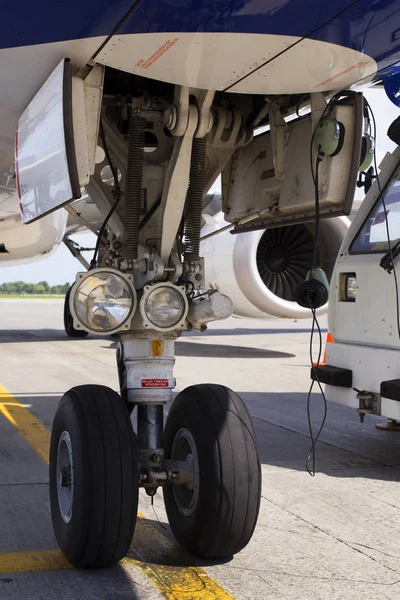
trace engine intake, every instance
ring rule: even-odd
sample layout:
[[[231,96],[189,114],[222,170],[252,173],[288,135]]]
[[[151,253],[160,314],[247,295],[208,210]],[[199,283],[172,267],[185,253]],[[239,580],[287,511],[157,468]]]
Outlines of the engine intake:
[[[310,316],[310,311],[298,305],[294,300],[294,289],[304,280],[312,262],[314,238],[314,223],[306,223],[235,235],[227,231],[202,242],[202,252],[205,258],[206,279],[208,283],[218,287],[220,291],[231,298],[234,304],[234,313],[240,316],[262,318],[275,317],[302,318]],[[351,223],[345,216],[321,220],[318,250],[318,262],[330,279],[342,241]],[[224,226],[223,216],[220,212],[203,227],[202,236]],[[327,304],[316,312],[323,314],[327,312]]]

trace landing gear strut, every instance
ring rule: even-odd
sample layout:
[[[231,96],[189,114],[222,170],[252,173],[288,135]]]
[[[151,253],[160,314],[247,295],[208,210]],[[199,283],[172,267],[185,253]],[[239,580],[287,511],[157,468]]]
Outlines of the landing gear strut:
[[[251,538],[258,517],[261,489],[261,474],[255,435],[249,414],[241,398],[227,387],[208,384],[189,387],[178,395],[173,402],[164,429],[163,424],[163,403],[171,397],[171,388],[132,388],[125,391],[128,403],[115,392],[102,386],[91,385],[74,388],[65,394],[58,408],[52,429],[50,466],[51,511],[56,538],[62,551],[72,564],[79,567],[104,567],[115,563],[124,556],[131,542],[135,525],[139,486],[144,487],[150,497],[162,486],[167,514],[172,531],[180,544],[193,555],[205,558],[227,558],[243,549]],[[131,358],[133,342],[129,339],[126,386],[134,385],[131,375],[139,368],[158,376],[157,370],[169,363],[170,371],[174,362],[167,356],[160,359]],[[138,436],[134,435],[129,416],[131,399],[135,400]]]
[[[121,108],[119,127],[109,121],[116,110],[104,111],[100,138],[109,164],[99,163],[90,184],[90,194],[112,209],[104,217],[111,224],[90,270],[80,274],[66,299],[66,332],[74,337],[92,333],[118,335],[117,362],[121,395],[101,386],[82,386],[65,393],[55,416],[51,442],[50,471],[51,508],[55,534],[63,553],[77,567],[99,567],[113,564],[124,556],[131,542],[135,526],[139,486],[151,497],[162,487],[168,520],[179,543],[191,554],[204,558],[228,558],[245,547],[254,532],[260,504],[261,476],[255,433],[247,410],[240,397],[228,388],[212,384],[192,386],[180,393],[173,402],[175,341],[185,330],[205,331],[206,323],[232,315],[233,302],[215,289],[207,289],[204,261],[200,254],[201,215],[207,169],[218,170],[222,166],[216,154],[207,158],[208,141],[206,135],[216,121],[211,143],[221,151],[224,165],[236,148],[248,138],[239,110],[220,109],[216,117],[209,112],[214,92],[189,98],[189,88],[176,88],[173,107],[165,108],[165,101],[130,96]],[[114,181],[113,193],[100,177],[105,165],[112,169]],[[146,140],[156,138],[158,142],[155,152],[145,154]],[[173,403],[164,427],[164,406]],[[137,437],[133,432],[130,416],[137,421]],[[70,314],[69,294],[74,296]]]

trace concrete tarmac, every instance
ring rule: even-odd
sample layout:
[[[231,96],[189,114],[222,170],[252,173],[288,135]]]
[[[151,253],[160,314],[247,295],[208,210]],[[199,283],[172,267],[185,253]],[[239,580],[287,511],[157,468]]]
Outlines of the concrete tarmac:
[[[86,383],[104,384],[118,390],[114,338],[67,339],[63,331],[61,300],[0,300],[0,428],[0,600],[37,599],[127,600],[131,599],[206,600],[210,599],[265,600],[363,600],[398,599],[400,587],[400,434],[377,431],[374,424],[385,419],[367,416],[363,425],[354,410],[330,404],[326,423],[316,450],[317,475],[311,478],[304,467],[310,448],[306,404],[309,383],[309,321],[232,319],[211,325],[207,333],[184,335],[177,343],[176,377],[178,391],[194,383],[211,382],[227,385],[242,395],[253,418],[259,442],[263,481],[260,517],[252,541],[239,555],[224,563],[197,561],[180,550],[169,529],[160,493],[156,496],[153,508],[148,497],[141,492],[138,526],[127,560],[110,570],[84,571],[70,569],[57,550],[49,513],[47,450],[42,453],[60,396],[70,387]],[[323,399],[315,392],[311,404],[313,426],[318,427],[323,413]]]

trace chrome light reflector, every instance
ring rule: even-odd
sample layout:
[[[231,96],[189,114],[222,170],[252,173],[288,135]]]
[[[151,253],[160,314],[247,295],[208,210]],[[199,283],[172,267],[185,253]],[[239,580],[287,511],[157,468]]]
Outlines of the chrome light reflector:
[[[355,275],[351,275],[347,277],[346,284],[346,299],[349,301],[353,301],[353,303],[356,299],[357,289],[357,284],[356,277]]]
[[[340,273],[339,278],[340,287],[339,288],[339,302],[355,302],[358,288],[357,284],[356,273]]]
[[[77,322],[73,325],[94,333],[114,333],[123,329],[128,329],[136,307],[136,292],[133,286],[133,277],[112,269],[101,268],[84,273],[79,273],[71,293],[70,302],[71,311]]]
[[[150,286],[145,286],[140,303],[140,311],[143,321],[144,326],[159,331],[170,331],[176,329],[184,328],[188,309],[188,303],[185,292],[185,288],[173,285],[172,283],[166,282],[157,284]]]

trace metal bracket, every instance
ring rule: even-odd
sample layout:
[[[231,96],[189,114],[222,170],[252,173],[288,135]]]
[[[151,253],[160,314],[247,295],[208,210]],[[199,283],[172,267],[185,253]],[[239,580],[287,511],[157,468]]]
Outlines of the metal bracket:
[[[80,247],[80,246],[66,235],[63,236],[63,242],[68,249],[71,253],[82,265],[87,271],[90,265],[82,255],[81,251],[90,249]]]
[[[358,414],[359,412],[360,420],[363,423],[364,422],[365,414],[380,414],[381,410],[381,405],[380,396],[372,392],[367,391],[363,390],[359,390],[356,388],[352,388],[357,392],[357,396],[356,396],[359,401],[359,407],[357,410]]]
[[[86,220],[82,217],[80,213],[75,210],[72,205],[65,205],[64,208],[75,220],[83,226],[91,231],[97,236],[99,232]]]
[[[168,167],[166,175],[160,209],[163,215],[162,220],[162,231],[160,255],[164,265],[168,264],[171,253],[176,237],[182,217],[188,186],[191,158],[192,144],[198,121],[198,110],[194,105],[190,105],[188,125],[184,134],[176,140],[173,152]]]
[[[175,86],[173,106],[165,110],[164,117],[164,121],[173,136],[180,137],[184,135],[188,127],[190,115],[189,114],[189,88],[185,86]]]
[[[230,111],[222,107],[217,107],[215,111],[217,124],[211,131],[210,135],[212,145],[223,145],[236,147],[237,138],[242,124],[242,116],[239,109],[234,109]]]
[[[204,271],[205,273],[204,264],[204,258],[200,257],[196,260],[183,263],[183,274],[185,281],[189,282],[193,285],[193,289],[199,290],[204,288]]]
[[[194,138],[204,138],[211,129],[213,125],[213,116],[211,110],[212,103],[215,95],[215,90],[200,90],[197,96],[197,104],[199,112],[199,116],[197,128],[195,134]]]

